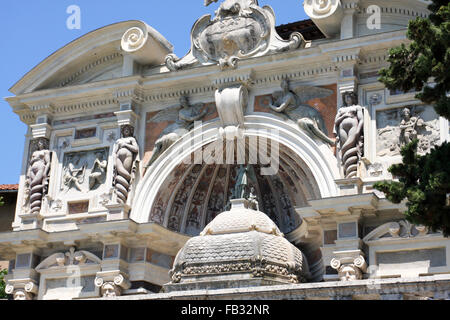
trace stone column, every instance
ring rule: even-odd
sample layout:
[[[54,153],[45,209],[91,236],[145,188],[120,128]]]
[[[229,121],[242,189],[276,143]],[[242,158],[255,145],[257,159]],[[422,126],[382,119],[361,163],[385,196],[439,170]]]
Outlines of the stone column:
[[[52,130],[51,121],[51,113],[54,108],[50,105],[35,107],[31,107],[35,109],[40,113],[36,118],[36,124],[30,125],[31,133],[31,138],[29,150],[29,156],[25,174],[25,181],[24,186],[19,190],[22,194],[22,199],[20,216],[21,220],[21,230],[34,229],[40,228],[42,224],[42,220],[43,216],[48,209],[46,200],[46,196],[49,192],[50,184],[52,155],[50,148],[50,138]]]
[[[8,294],[13,295],[13,300],[33,300],[38,293],[39,289],[35,282],[30,279],[24,279],[19,281],[12,281],[6,285],[5,291],[7,295]]]
[[[38,284],[39,276],[35,269],[39,260],[36,251],[35,247],[22,247],[24,248],[17,249],[14,268],[12,274],[7,275],[5,293],[13,295],[14,300],[33,300],[37,294],[39,290]]]
[[[120,137],[116,142],[113,152],[114,172],[113,182],[114,194],[112,202],[105,205],[109,212],[108,217],[108,221],[115,220],[120,220],[127,219],[131,208],[130,204],[133,197],[134,186],[139,178],[140,174],[139,165],[140,160],[138,143],[135,137],[136,128],[139,118],[135,111],[137,107],[136,94],[130,96],[120,98],[120,111],[116,112],[117,122],[120,129]],[[128,154],[127,159],[130,158],[130,161],[124,161],[123,157]],[[127,163],[131,163],[131,167],[127,167]],[[118,92],[116,96],[121,96]]]
[[[359,9],[359,0],[341,0],[341,3],[344,10],[344,14],[343,18],[341,22],[341,40],[348,39],[355,37],[356,27],[356,19],[355,15]]]
[[[96,274],[95,285],[100,288],[101,295],[104,297],[109,298],[122,295],[124,290],[130,289],[131,284],[128,278],[127,260],[128,256],[128,248],[119,242],[105,242],[103,251],[102,270]]]
[[[359,235],[359,223],[362,213],[362,209],[349,209],[349,214],[341,217],[336,217],[337,231],[336,249],[333,253],[334,257],[331,261],[331,267],[338,271],[339,277],[341,281],[358,280],[362,279],[364,274],[367,270],[367,265],[365,260],[363,251],[361,250],[362,246],[362,241]]]

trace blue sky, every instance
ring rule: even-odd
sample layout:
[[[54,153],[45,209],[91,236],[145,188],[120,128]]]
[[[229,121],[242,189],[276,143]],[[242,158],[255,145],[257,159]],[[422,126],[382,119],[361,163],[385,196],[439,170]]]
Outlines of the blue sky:
[[[45,0],[15,1],[1,1],[0,11],[0,131],[2,156],[0,156],[0,184],[9,184],[18,183],[19,178],[26,131],[26,125],[22,123],[3,98],[12,95],[8,90],[24,75],[47,57],[68,43],[91,31],[116,22],[130,20],[143,20],[156,29],[174,45],[176,54],[181,57],[187,53],[190,45],[189,33],[194,22],[205,13],[213,13],[219,4],[214,4],[205,9],[202,0],[168,0],[161,1],[153,0]],[[271,5],[276,13],[278,25],[302,20],[307,18],[303,9],[302,0],[260,0],[260,5]],[[66,21],[69,16],[65,10],[71,5],[78,5],[81,10],[81,30],[69,30],[66,26]]]

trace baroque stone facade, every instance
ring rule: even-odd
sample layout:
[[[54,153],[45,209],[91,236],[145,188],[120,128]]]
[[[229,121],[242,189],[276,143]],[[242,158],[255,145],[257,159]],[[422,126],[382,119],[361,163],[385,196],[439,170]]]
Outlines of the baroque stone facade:
[[[304,0],[304,8],[311,20],[282,28],[276,27],[275,12],[268,6],[261,7],[256,0],[220,0],[214,17],[204,16],[193,24],[190,51],[184,58],[175,57],[171,43],[143,21],[126,21],[98,29],[65,46],[29,72],[10,89],[15,96],[6,99],[28,128],[12,233],[0,233],[0,260],[10,260],[6,291],[16,299],[122,299],[227,298],[364,299],[449,299],[450,241],[439,234],[405,221],[403,205],[394,205],[372,187],[375,182],[392,178],[386,169],[400,161],[399,150],[408,140],[419,138],[421,154],[450,139],[448,121],[438,117],[433,108],[414,99],[414,93],[391,92],[377,81],[379,69],[387,66],[388,49],[406,42],[406,26],[411,19],[429,14],[422,0]],[[367,27],[370,5],[381,7],[381,29]],[[302,36],[302,26],[313,28],[314,40]]]

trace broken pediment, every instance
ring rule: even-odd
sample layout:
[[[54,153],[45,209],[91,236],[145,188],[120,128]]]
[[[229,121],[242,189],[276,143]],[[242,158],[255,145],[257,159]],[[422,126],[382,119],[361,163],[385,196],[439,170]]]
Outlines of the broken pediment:
[[[76,266],[91,264],[101,264],[101,259],[95,255],[87,251],[75,251],[75,248],[70,248],[69,252],[63,253],[56,253],[50,256],[41,262],[36,268],[37,271],[40,271],[52,268],[64,268],[69,266],[78,265]]]
[[[126,71],[130,61],[143,65],[159,65],[164,64],[166,55],[172,52],[173,47],[162,35],[142,21],[133,20],[114,24],[93,31],[79,38],[52,54],[19,80],[10,90],[14,94],[18,95],[39,90],[58,88],[105,80],[109,80],[131,75]]]

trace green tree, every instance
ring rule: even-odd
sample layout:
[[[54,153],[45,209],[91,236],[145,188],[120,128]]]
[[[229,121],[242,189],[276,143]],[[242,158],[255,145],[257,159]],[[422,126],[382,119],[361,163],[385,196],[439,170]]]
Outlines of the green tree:
[[[438,114],[450,120],[450,47],[450,0],[433,0],[428,9],[432,12],[428,18],[419,18],[410,22],[407,33],[410,44],[391,49],[389,55],[390,67],[380,71],[380,81],[385,84],[387,88],[392,90],[399,89],[405,92],[412,90],[419,92],[415,97],[427,104],[433,104]],[[450,192],[450,144],[446,143],[434,149],[428,154],[424,156],[417,155],[417,149],[418,141],[416,140],[402,148],[403,163],[392,166],[389,170],[399,181],[386,181],[375,184],[375,188],[385,193],[387,198],[394,203],[399,203],[406,198],[408,209],[406,213],[407,219],[413,223],[420,224],[430,227],[434,231],[441,230],[445,236],[450,237],[450,208],[447,204],[447,196]]]
[[[7,297],[7,293],[6,295],[5,290],[6,284],[4,280],[4,276],[7,275],[7,270],[5,269],[0,271],[0,299],[6,299]]]

